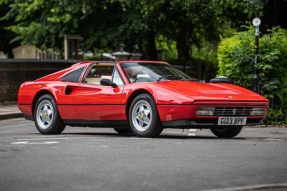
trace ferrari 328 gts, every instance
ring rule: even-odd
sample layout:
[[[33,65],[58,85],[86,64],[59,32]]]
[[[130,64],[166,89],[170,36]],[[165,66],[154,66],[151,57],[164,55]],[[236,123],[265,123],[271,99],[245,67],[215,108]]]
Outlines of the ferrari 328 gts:
[[[111,127],[120,134],[131,133],[141,137],[156,137],[166,128],[177,128],[184,129],[188,128],[209,129],[218,137],[225,138],[231,138],[239,134],[243,126],[262,124],[268,112],[270,102],[266,98],[245,88],[235,85],[227,80],[214,80],[214,83],[204,83],[189,76],[165,62],[151,61],[91,61],[77,63],[68,68],[33,81],[25,82],[21,85],[18,94],[18,107],[27,119],[33,120],[39,132],[43,134],[59,134],[65,129],[66,125],[85,127]]]

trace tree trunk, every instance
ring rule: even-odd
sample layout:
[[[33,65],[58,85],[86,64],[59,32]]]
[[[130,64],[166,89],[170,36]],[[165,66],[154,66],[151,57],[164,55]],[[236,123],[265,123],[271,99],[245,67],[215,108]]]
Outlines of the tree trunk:
[[[155,39],[155,35],[154,31],[151,31],[148,35],[147,48],[146,46],[147,50],[147,58],[150,60],[158,60],[157,52],[156,47]]]
[[[186,72],[186,66],[187,64],[190,60],[190,49],[191,51],[190,44],[190,34],[192,30],[192,27],[188,27],[188,24],[186,27],[184,26],[181,28],[179,33],[178,36],[176,44],[178,54],[178,58],[177,58],[180,65],[183,65],[183,71]]]

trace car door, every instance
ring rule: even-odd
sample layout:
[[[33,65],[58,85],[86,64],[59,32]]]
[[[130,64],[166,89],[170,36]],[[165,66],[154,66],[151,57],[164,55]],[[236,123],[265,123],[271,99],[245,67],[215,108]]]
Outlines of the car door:
[[[100,80],[104,78],[113,79],[114,64],[94,64],[88,72],[80,86],[76,90],[75,99],[75,103],[74,107],[78,114],[82,119],[87,120],[98,121],[123,120],[121,101],[122,94],[123,90],[123,82],[118,82],[119,86],[104,86],[100,84]]]
[[[80,79],[86,67],[84,66],[77,69],[62,77],[59,83],[53,87],[56,95],[56,101],[58,109],[60,115],[63,120],[74,120],[81,119],[74,107],[76,90],[80,84]]]

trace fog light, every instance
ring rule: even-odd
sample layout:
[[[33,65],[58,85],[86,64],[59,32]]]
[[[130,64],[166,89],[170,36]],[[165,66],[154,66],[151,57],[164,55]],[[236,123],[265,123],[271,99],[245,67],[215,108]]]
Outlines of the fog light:
[[[254,116],[262,116],[266,114],[267,108],[252,108],[251,114],[249,115]]]
[[[215,107],[197,107],[196,110],[196,114],[202,116],[212,116],[214,115]]]

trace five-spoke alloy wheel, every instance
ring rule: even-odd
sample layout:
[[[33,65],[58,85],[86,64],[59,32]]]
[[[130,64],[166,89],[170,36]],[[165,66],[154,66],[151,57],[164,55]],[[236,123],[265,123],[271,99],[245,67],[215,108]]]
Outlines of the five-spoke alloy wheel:
[[[131,128],[135,135],[145,137],[153,137],[157,136],[162,132],[163,128],[161,121],[160,121],[156,105],[152,97],[148,94],[139,94],[133,101],[129,110],[129,120],[131,127]]]
[[[34,116],[35,124],[39,132],[43,134],[58,134],[62,132],[65,128],[65,125],[59,115],[58,112],[54,98],[51,95],[48,94],[41,96],[36,103],[34,109]]]

